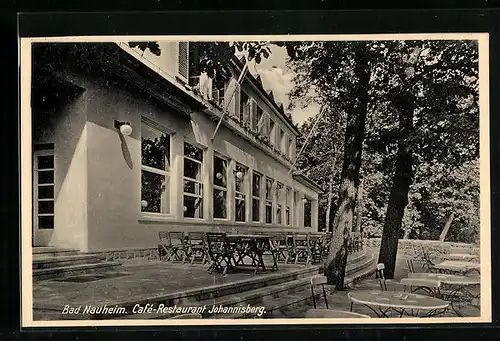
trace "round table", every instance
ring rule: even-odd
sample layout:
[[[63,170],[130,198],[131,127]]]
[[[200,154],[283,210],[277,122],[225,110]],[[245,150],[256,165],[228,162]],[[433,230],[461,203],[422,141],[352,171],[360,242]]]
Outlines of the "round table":
[[[477,307],[479,307],[480,293],[475,293],[469,288],[480,285],[480,278],[449,274],[433,273],[410,273],[409,278],[437,280],[441,282],[442,286],[440,290],[440,297],[451,302],[451,307],[457,315],[462,316],[456,306],[462,302],[466,302],[471,303],[475,301],[477,302]]]
[[[449,307],[450,302],[437,298],[428,296],[397,291],[365,290],[363,291],[354,291],[348,293],[348,297],[351,301],[351,311],[354,303],[365,305],[379,317],[390,317],[387,313],[394,311],[398,312],[400,318],[405,314],[409,316],[425,317],[435,316],[444,312]],[[419,311],[426,312],[420,316],[418,315]]]

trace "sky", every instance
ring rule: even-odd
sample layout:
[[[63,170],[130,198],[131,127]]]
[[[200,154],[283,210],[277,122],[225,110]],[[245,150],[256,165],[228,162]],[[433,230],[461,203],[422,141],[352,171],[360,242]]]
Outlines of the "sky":
[[[293,110],[286,110],[289,103],[288,93],[292,90],[294,85],[293,78],[293,71],[288,68],[285,64],[285,62],[288,57],[285,48],[270,45],[271,53],[267,59],[263,58],[260,64],[256,64],[253,60],[249,65],[249,70],[255,77],[258,73],[261,77],[264,88],[267,91],[272,90],[275,101],[283,103],[285,110],[291,112],[292,120],[299,125],[300,125],[308,118],[317,114],[319,110],[319,106],[312,104],[305,108],[297,108]]]

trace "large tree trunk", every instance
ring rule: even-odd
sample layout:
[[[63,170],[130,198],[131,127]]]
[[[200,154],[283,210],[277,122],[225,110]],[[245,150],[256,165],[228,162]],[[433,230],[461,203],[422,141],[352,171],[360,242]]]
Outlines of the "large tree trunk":
[[[358,185],[357,194],[356,205],[355,209],[356,223],[352,231],[355,232],[361,232],[361,224],[363,209],[363,181],[361,181],[359,187]]]
[[[329,189],[328,193],[327,204],[325,220],[325,227],[326,231],[331,231],[330,223],[330,219],[332,203],[333,199],[334,191],[333,191],[335,179],[335,171],[337,155],[337,148],[333,147],[332,163],[331,168],[331,172],[329,182]]]
[[[444,242],[449,230],[454,219],[455,213],[456,212],[452,212],[448,219],[440,236],[439,239],[440,242]]]
[[[354,211],[356,198],[356,190],[359,185],[359,172],[361,164],[362,145],[364,137],[368,98],[368,85],[370,77],[370,72],[367,53],[367,43],[361,42],[356,46],[355,59],[355,73],[358,80],[358,85],[355,95],[357,101],[352,111],[347,113],[347,121],[345,133],[344,154],[341,176],[341,183],[339,191],[339,205],[334,219],[333,228],[333,236],[328,255],[325,262],[324,272],[328,280],[328,283],[336,286],[337,290],[343,290],[344,286],[345,271],[348,253],[347,249],[349,234],[352,228]]]
[[[408,203],[408,194],[412,179],[412,164],[413,162],[412,151],[409,145],[409,139],[413,130],[413,107],[409,98],[405,94],[400,94],[395,106],[399,108],[399,130],[398,149],[392,187],[391,190],[383,229],[378,261],[385,264],[385,276],[390,279],[394,278],[395,269],[398,246],[398,241],[401,234],[402,221],[404,214],[404,210]]]

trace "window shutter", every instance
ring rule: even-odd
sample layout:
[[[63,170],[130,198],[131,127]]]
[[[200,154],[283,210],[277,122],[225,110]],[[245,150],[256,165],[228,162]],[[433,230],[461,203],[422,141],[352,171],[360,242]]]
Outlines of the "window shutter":
[[[179,49],[179,66],[178,71],[181,76],[187,80],[188,78],[188,64],[189,60],[188,49],[188,42],[180,42],[178,43]]]
[[[266,136],[268,135],[268,113],[266,112],[264,112],[258,124],[259,129],[258,130],[260,133]]]
[[[258,127],[257,112],[257,105],[256,101],[252,99],[251,102],[251,122],[252,130],[257,131],[258,131]]]
[[[246,123],[250,123],[250,116],[251,104],[251,100],[250,100],[245,103],[243,113],[243,121]]]
[[[235,112],[236,102],[236,93],[233,94],[234,91],[238,91],[236,81],[236,79],[232,78],[231,79],[224,94],[224,102],[227,107],[227,109],[230,113],[234,115],[236,111]]]

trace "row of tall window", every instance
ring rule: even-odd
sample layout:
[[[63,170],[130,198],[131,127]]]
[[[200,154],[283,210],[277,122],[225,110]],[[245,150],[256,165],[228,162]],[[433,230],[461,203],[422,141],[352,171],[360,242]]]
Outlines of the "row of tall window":
[[[291,213],[293,202],[297,207],[301,201],[298,193],[282,183],[255,171],[249,172],[248,168],[241,164],[237,163],[232,172],[228,174],[228,160],[222,156],[213,155],[213,172],[211,181],[213,192],[213,217],[217,219],[228,219],[228,182],[229,176],[234,176],[234,220],[242,222],[247,221],[247,206],[250,205],[250,221],[260,222],[263,214],[262,219],[265,223],[291,225]],[[143,121],[141,125],[142,136],[141,143],[142,147],[141,178],[141,207],[143,212],[170,214],[170,183],[171,173],[170,136],[148,122]],[[203,204],[204,200],[204,150],[186,141],[183,146],[183,215],[187,218],[204,218]],[[305,202],[304,219],[305,226],[311,226],[310,219],[310,209]]]

